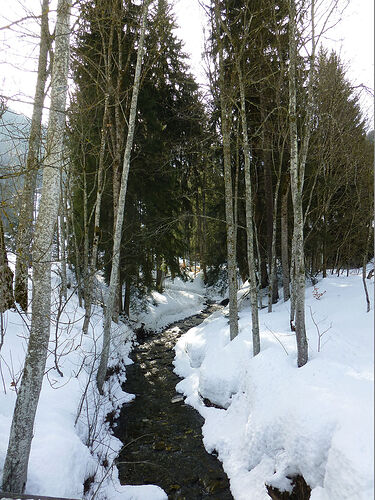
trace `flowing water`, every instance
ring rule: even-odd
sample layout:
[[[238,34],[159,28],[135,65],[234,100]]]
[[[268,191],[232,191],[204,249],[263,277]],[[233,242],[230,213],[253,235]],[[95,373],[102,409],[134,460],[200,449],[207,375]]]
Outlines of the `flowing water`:
[[[114,425],[114,433],[125,445],[118,459],[119,478],[122,484],[156,484],[165,490],[170,500],[194,500],[203,499],[228,500],[233,498],[230,492],[228,480],[220,463],[214,455],[207,453],[203,445],[201,429],[204,420],[193,408],[183,403],[183,398],[176,393],[175,388],[180,379],[173,372],[174,346],[179,336],[200,323],[221,306],[211,304],[200,314],[175,323],[161,333],[147,335],[132,352],[133,365],[127,366],[127,380],[124,386],[124,391],[137,395],[133,401],[124,405],[119,418]]]

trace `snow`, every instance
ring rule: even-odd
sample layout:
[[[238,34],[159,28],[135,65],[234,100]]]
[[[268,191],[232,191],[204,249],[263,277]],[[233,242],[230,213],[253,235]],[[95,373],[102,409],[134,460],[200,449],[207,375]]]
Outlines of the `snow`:
[[[268,499],[265,482],[283,489],[290,489],[290,482],[286,476],[301,473],[311,487],[313,500],[366,500],[373,497],[373,312],[367,313],[360,273],[353,272],[350,276],[330,276],[319,281],[317,289],[324,294],[317,301],[310,286],[306,290],[306,317],[310,360],[303,368],[296,368],[295,335],[289,331],[289,303],[278,302],[271,314],[260,310],[261,354],[252,358],[251,319],[248,298],[241,301],[238,338],[229,342],[228,307],[216,312],[181,337],[176,346],[175,370],[182,378],[176,389],[204,416],[203,437],[208,452],[216,450],[230,479],[231,490],[235,500]],[[123,445],[111,433],[105,416],[113,410],[117,415],[122,404],[135,397],[121,390],[134,338],[133,332],[126,324],[112,325],[113,338],[110,365],[121,367],[106,383],[104,397],[97,393],[93,371],[97,365],[102,333],[102,309],[95,308],[88,335],[81,334],[84,313],[73,292],[56,327],[56,308],[51,320],[51,349],[37,413],[29,466],[27,493],[82,498],[84,480],[95,474],[89,495],[102,500],[164,500],[168,496],[156,485],[120,486],[114,461]],[[27,343],[29,319],[13,310],[4,314],[5,335],[0,354],[0,477],[5,457],[16,394],[14,384],[18,387]],[[135,319],[138,325],[142,321],[148,329],[159,330],[170,323],[198,312],[203,308],[204,292],[202,278],[199,274],[195,280],[185,282],[179,279],[165,282],[164,294],[153,293],[146,310]],[[219,407],[205,407],[202,398],[207,398]],[[373,278],[368,284],[373,306]],[[246,283],[238,295],[243,297],[248,289]],[[322,333],[320,353],[317,328]],[[56,335],[57,339],[56,360],[61,376],[55,366]],[[58,278],[54,273],[54,290]]]
[[[181,337],[176,346],[175,372],[184,379],[177,385],[177,390],[186,396],[185,402],[196,408],[204,416],[203,436],[205,447],[209,452],[216,451],[230,479],[231,490],[235,500],[269,499],[265,486],[265,481],[283,490],[291,490],[287,475],[302,474],[311,487],[313,500],[364,500],[373,497],[373,313],[367,313],[361,275],[353,271],[350,276],[329,276],[318,283],[317,288],[320,293],[325,292],[319,299],[315,298],[311,286],[306,289],[306,322],[310,360],[303,368],[297,368],[295,337],[289,330],[289,303],[278,302],[271,314],[260,310],[261,354],[252,358],[251,314],[248,302],[242,301],[238,336],[230,343],[227,308],[215,313]],[[223,409],[204,406],[202,398],[206,398]],[[367,280],[373,306],[373,280]],[[323,332],[320,351],[318,353],[318,338]],[[244,295],[247,287],[243,287],[238,296]]]
[[[126,365],[132,363],[129,356],[134,338],[134,332],[124,323],[112,324],[112,342],[109,366],[120,366],[120,372],[111,376],[105,384],[103,397],[99,395],[96,388],[94,369],[98,366],[102,335],[103,316],[101,307],[94,307],[88,335],[82,335],[84,312],[79,306],[76,294],[70,290],[70,296],[57,324],[58,304],[58,269],[55,265],[52,280],[54,310],[51,319],[50,352],[35,421],[34,436],[31,449],[26,490],[29,494],[82,498],[84,481],[94,475],[89,497],[95,494],[97,499],[146,500],[166,500],[168,495],[156,485],[124,486],[119,484],[117,467],[113,464],[123,444],[112,434],[106,419],[107,413],[114,412],[118,415],[122,404],[133,399],[134,395],[123,392],[120,385],[126,380]],[[30,318],[13,310],[3,314],[5,329],[4,343],[0,351],[0,483],[8,443],[11,421],[16,397],[15,386],[19,386],[26,350]],[[192,275],[192,280],[185,283],[177,278],[174,282],[166,281],[165,294],[155,294],[141,320],[145,322],[147,327],[155,330],[170,322],[195,313],[202,309],[204,289],[200,276],[194,280]],[[14,259],[9,255],[11,266]]]
[[[178,277],[173,280],[169,279],[165,280],[165,288],[162,294],[156,291],[151,292],[148,302],[146,311],[138,314],[137,318],[138,322],[144,323],[146,330],[160,331],[172,323],[177,321],[199,313],[203,308],[204,298],[205,292],[203,280],[203,272],[199,272],[195,277],[193,272],[189,274],[189,279],[185,281]]]

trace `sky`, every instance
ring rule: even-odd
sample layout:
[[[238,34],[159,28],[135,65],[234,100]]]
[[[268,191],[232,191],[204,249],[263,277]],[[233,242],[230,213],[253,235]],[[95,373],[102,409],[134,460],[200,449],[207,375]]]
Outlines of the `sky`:
[[[31,105],[36,79],[36,68],[38,52],[38,37],[39,29],[35,22],[33,27],[28,23],[23,23],[22,27],[16,27],[11,30],[1,28],[13,21],[31,13],[40,14],[40,0],[1,0],[0,24],[0,93],[11,97],[10,106],[17,111],[30,115],[32,109]],[[349,5],[343,14],[342,19],[327,35],[323,42],[325,46],[338,52],[347,66],[347,76],[354,85],[364,85],[372,89],[372,94],[364,90],[361,91],[362,110],[373,120],[374,58],[374,0],[350,0]],[[175,33],[185,42],[185,50],[191,57],[191,68],[198,82],[202,84],[206,83],[204,68],[201,58],[204,46],[204,30],[205,20],[203,10],[198,0],[173,0],[177,22],[180,26]]]

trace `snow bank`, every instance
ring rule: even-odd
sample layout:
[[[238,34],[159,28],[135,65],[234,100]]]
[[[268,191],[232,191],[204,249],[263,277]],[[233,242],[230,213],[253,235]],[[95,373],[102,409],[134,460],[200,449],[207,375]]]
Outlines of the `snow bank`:
[[[180,278],[170,279],[166,279],[164,285],[164,291],[162,294],[156,291],[152,292],[147,300],[147,306],[145,311],[137,315],[137,322],[144,323],[146,329],[156,331],[160,331],[166,326],[174,322],[199,313],[203,308],[205,290],[203,280],[203,273],[199,272],[195,278],[193,273],[190,273],[190,280],[184,281]]]
[[[163,500],[168,497],[158,486],[121,486],[118,479],[118,472],[114,462],[122,446],[121,442],[112,435],[106,416],[111,412],[118,414],[123,403],[131,400],[135,396],[122,392],[121,385],[125,378],[125,365],[132,363],[128,356],[132,345],[133,332],[124,324],[112,325],[112,342],[109,365],[120,367],[105,384],[103,397],[96,390],[95,369],[98,365],[102,339],[102,309],[94,308],[89,333],[82,336],[84,310],[79,308],[76,294],[72,292],[66,305],[59,311],[57,267],[55,268],[53,301],[54,307],[51,322],[50,353],[48,357],[46,371],[36,417],[30,457],[26,491],[31,494],[77,498],[84,497],[84,480],[91,484],[90,498],[95,494],[97,499],[148,500]],[[26,351],[30,318],[15,311],[8,311],[3,315],[4,327],[4,343],[0,351],[0,485],[7,447],[12,416],[16,398],[16,389],[19,385]]]
[[[320,293],[325,292],[319,299],[314,298],[312,286],[306,289],[306,321],[310,360],[303,368],[297,368],[295,337],[289,330],[289,303],[278,302],[272,314],[260,310],[261,353],[252,359],[251,316],[249,305],[244,301],[240,316],[238,337],[230,343],[227,309],[216,313],[181,337],[176,346],[175,372],[184,378],[177,386],[177,390],[185,394],[187,403],[195,407],[206,420],[203,428],[204,444],[209,452],[216,450],[230,479],[231,489],[236,500],[269,499],[264,483],[269,483],[282,489],[291,489],[286,475],[301,473],[311,487],[313,500],[367,500],[373,496],[373,313],[367,313],[361,276],[353,272],[349,277],[331,276],[320,281],[317,288]],[[206,398],[224,409],[203,406],[202,398]],[[318,338],[323,332],[320,351],[318,353]],[[373,279],[369,285],[373,305]]]

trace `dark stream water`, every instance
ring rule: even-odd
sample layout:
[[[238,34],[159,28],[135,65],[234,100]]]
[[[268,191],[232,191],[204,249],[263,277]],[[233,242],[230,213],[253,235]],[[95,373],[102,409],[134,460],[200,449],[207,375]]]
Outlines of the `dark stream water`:
[[[146,484],[156,484],[165,490],[170,500],[194,500],[210,498],[217,500],[229,500],[233,498],[230,492],[228,480],[219,461],[204,449],[201,430],[203,419],[192,407],[185,405],[182,400],[172,403],[173,398],[177,396],[175,388],[180,379],[173,372],[174,346],[179,336],[200,323],[220,306],[213,304],[200,314],[175,323],[159,334],[148,335],[133,351],[132,356],[134,364],[127,367],[127,380],[124,386],[125,391],[136,395],[135,400],[124,405],[119,418],[114,425],[114,433],[125,445],[118,459],[119,478],[121,483],[133,485]],[[180,333],[175,333],[174,327],[179,327]]]

